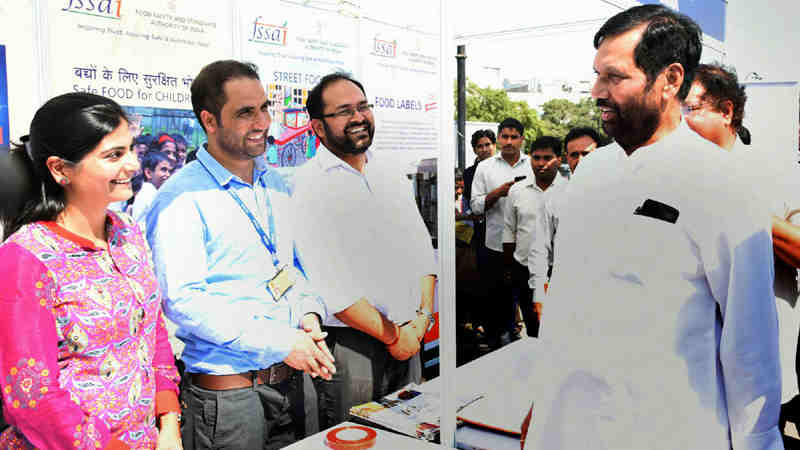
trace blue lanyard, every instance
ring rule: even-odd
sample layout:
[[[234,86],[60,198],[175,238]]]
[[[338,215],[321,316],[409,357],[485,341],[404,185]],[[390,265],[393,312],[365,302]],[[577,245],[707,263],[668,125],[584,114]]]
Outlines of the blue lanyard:
[[[244,203],[235,191],[230,189],[230,181],[227,185],[222,186],[237,203],[249,219],[260,237],[263,244],[271,255],[274,267],[278,270],[280,263],[277,254],[276,248],[274,244],[274,239],[270,236],[275,228],[271,202],[268,195],[266,195],[266,202],[268,213],[268,222],[270,234],[267,234],[259,222],[248,207]],[[203,166],[211,176],[210,170],[200,161]],[[254,179],[254,185],[258,181]]]

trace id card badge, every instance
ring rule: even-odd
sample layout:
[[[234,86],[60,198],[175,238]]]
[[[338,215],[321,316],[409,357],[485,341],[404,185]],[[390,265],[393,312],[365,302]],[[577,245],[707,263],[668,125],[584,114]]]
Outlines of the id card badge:
[[[296,280],[293,272],[291,269],[284,265],[279,270],[277,274],[267,282],[267,289],[272,296],[274,301],[279,301],[282,297],[290,288],[294,286]]]

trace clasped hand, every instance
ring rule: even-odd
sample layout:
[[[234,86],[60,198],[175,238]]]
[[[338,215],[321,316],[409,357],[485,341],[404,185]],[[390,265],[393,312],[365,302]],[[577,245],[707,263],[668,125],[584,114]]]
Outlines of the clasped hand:
[[[399,336],[396,342],[391,345],[387,346],[387,348],[392,357],[398,360],[403,361],[408,359],[419,352],[421,339],[424,335],[424,323],[420,325],[420,317],[397,328]]]
[[[320,377],[326,380],[331,380],[332,376],[336,371],[334,364],[335,360],[325,341],[326,333],[321,331],[319,320],[315,314],[306,314],[303,318],[301,323],[302,329],[297,330],[297,337],[290,353],[285,360],[286,364],[296,369],[306,372],[313,378]]]

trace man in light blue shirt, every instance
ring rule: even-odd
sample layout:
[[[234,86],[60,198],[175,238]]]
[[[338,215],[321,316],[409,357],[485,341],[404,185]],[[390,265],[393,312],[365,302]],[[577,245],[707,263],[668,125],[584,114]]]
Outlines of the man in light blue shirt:
[[[296,369],[328,379],[334,371],[333,358],[325,345],[319,322],[328,315],[320,298],[309,291],[304,275],[292,265],[297,251],[287,218],[289,193],[280,176],[266,166],[263,156],[270,121],[267,98],[255,66],[234,61],[218,61],[203,68],[191,86],[194,112],[208,135],[208,148],[198,150],[197,158],[162,186],[146,219],[147,236],[153,252],[156,269],[165,298],[164,312],[177,326],[176,336],[186,344],[181,358],[187,367],[182,398],[184,406],[183,440],[185,448],[280,448],[295,440],[295,424],[300,421],[289,413],[298,393]]]

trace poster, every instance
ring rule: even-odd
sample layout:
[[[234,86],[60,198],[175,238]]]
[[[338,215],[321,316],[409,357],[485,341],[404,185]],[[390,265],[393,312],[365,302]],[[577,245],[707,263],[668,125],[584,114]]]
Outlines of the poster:
[[[136,135],[179,134],[189,142],[188,149],[197,148],[206,138],[192,112],[190,86],[195,76],[204,65],[219,59],[230,59],[233,55],[232,49],[231,12],[214,1],[100,0],[56,0],[48,2],[49,24],[47,57],[49,97],[68,92],[88,92],[109,97],[125,107],[137,129]]]
[[[63,0],[48,2],[49,38],[48,56],[50,96],[68,92],[89,92],[109,97],[126,106],[145,106],[191,110],[189,87],[194,77],[204,65],[215,60],[232,57],[229,11],[212,1],[100,0]]]
[[[309,119],[305,106],[309,92],[323,75],[334,72],[345,72],[357,75],[357,20],[349,16],[344,16],[336,12],[288,4],[275,0],[262,2],[249,2],[240,9],[239,26],[243,60],[255,63],[259,68],[259,74],[267,92],[272,120],[270,131],[271,138],[266,153],[267,162],[274,167],[298,167],[315,155],[319,142],[310,130]]]
[[[375,149],[402,152],[405,164],[438,156],[440,96],[439,87],[439,38],[426,33],[391,27],[364,19],[361,30],[361,54],[364,58],[362,78],[371,100],[375,105],[375,113],[377,120],[374,144]]]

